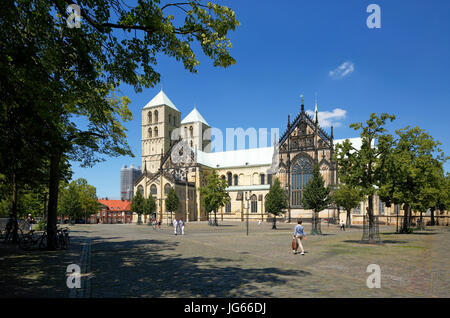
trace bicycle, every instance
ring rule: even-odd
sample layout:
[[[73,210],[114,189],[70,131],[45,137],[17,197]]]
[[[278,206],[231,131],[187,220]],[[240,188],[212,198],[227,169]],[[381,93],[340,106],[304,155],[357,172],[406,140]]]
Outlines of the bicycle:
[[[26,250],[27,250],[31,249],[34,245],[39,243],[41,239],[41,237],[35,238],[34,233],[35,232],[34,230],[30,230],[28,233],[24,234],[22,230],[20,228],[21,236],[20,234],[19,244],[19,248]]]
[[[69,240],[70,242],[69,235],[69,230],[68,228],[64,228],[62,229],[57,229],[56,240],[56,242],[57,248],[66,249],[68,249],[69,245]]]

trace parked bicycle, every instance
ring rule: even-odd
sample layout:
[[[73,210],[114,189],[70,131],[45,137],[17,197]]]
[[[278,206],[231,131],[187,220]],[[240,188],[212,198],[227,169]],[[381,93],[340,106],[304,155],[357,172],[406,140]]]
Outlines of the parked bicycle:
[[[68,249],[69,245],[69,229],[67,228],[63,228],[61,229],[57,229],[56,240],[56,244],[57,248],[66,249]]]

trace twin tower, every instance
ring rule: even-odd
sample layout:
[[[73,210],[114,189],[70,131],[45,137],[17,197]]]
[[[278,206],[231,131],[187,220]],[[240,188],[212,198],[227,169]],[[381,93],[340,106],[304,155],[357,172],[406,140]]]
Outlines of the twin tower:
[[[162,156],[168,152],[173,142],[181,138],[186,141],[191,148],[206,152],[210,152],[210,148],[211,138],[208,132],[209,125],[195,107],[182,121],[181,118],[181,113],[165,93],[161,90],[150,102],[146,104],[142,110],[142,165],[143,169],[151,173],[157,172],[160,166]]]

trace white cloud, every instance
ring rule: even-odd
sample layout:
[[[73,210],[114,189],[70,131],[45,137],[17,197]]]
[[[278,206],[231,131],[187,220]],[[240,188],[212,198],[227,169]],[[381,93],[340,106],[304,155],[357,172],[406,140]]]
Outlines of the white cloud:
[[[349,61],[346,61],[337,68],[329,72],[329,76],[335,79],[340,79],[345,77],[352,73],[354,71],[355,67],[353,63]]]
[[[322,111],[324,112],[319,111],[318,114],[319,121],[319,125],[323,128],[331,127],[332,126],[337,127],[341,126],[341,120],[345,119],[347,111],[339,108],[336,108],[332,111]],[[314,116],[314,111],[308,110],[305,112],[312,117]]]

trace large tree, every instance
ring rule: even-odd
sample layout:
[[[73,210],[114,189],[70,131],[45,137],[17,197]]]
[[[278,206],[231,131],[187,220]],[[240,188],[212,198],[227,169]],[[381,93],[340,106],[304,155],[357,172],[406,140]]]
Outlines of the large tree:
[[[280,182],[278,178],[276,178],[267,195],[265,202],[265,210],[269,213],[274,214],[272,229],[276,229],[276,217],[281,214],[282,214],[284,209],[288,208],[288,202],[287,197],[285,192],[280,185]]]
[[[401,233],[410,233],[411,210],[419,211],[421,214],[429,208],[433,208],[438,204],[440,191],[440,178],[443,173],[442,165],[445,160],[444,155],[439,148],[439,143],[423,130],[418,127],[411,128],[407,127],[396,131],[396,139],[393,146],[389,151],[385,157],[382,164],[382,183],[378,192],[381,199],[390,204],[403,204],[405,211]]]
[[[130,101],[118,93],[120,83],[130,84],[139,92],[144,87],[152,87],[159,82],[160,75],[155,69],[158,56],[167,55],[181,61],[188,71],[196,72],[199,63],[193,49],[196,44],[217,66],[226,67],[236,62],[228,52],[232,45],[226,35],[239,24],[233,11],[227,7],[211,3],[204,4],[200,1],[161,4],[157,1],[139,1],[134,8],[116,0],[73,1],[59,0],[6,0],[2,5],[0,24],[2,29],[1,50],[2,71],[7,88],[17,82],[31,88],[23,95],[21,90],[13,90],[9,100],[20,106],[24,96],[28,102],[28,107],[21,120],[25,123],[34,123],[40,130],[38,141],[42,147],[29,147],[30,158],[47,158],[49,163],[48,248],[54,249],[59,181],[61,177],[61,168],[66,158],[81,161],[83,166],[91,166],[101,159],[96,154],[111,156],[132,155],[126,141],[125,129],[120,123],[132,119],[127,106]],[[79,28],[71,25],[66,9],[68,4],[76,4],[81,10],[82,21]],[[26,128],[19,131],[20,138],[29,143],[29,135]],[[16,66],[30,72],[15,76]],[[17,173],[10,173],[11,184],[17,184]],[[20,153],[10,157],[18,160],[22,157]],[[87,119],[87,124],[80,124],[79,118]],[[7,122],[7,116],[1,116],[0,120]],[[22,52],[19,56],[13,52]],[[23,67],[25,61],[29,67]],[[22,159],[21,166],[26,167]]]
[[[156,201],[152,195],[150,195],[144,202],[144,214],[147,218],[147,216],[153,214],[156,210]],[[146,223],[146,220],[145,221]]]
[[[370,117],[365,123],[354,123],[349,126],[355,130],[359,131],[362,142],[360,149],[356,149],[347,138],[342,144],[337,144],[334,158],[337,162],[340,181],[353,187],[359,187],[362,191],[363,196],[368,198],[368,207],[367,212],[369,228],[369,242],[374,242],[375,238],[375,231],[373,202],[373,198],[379,186],[382,173],[382,163],[387,153],[391,148],[392,136],[386,133],[385,125],[388,120],[393,121],[395,116],[383,113],[379,116],[373,112]],[[373,147],[376,139],[378,141],[377,146]]]
[[[228,187],[226,180],[220,178],[215,169],[210,174],[206,176],[205,185],[200,188],[201,199],[208,216],[212,212],[214,212],[214,223],[217,227],[217,213],[218,209],[222,207],[226,204],[230,202],[230,198],[228,194],[225,189]]]
[[[322,234],[318,226],[318,214],[326,208],[328,208],[330,203],[332,202],[332,198],[330,194],[331,190],[330,186],[325,186],[325,182],[320,172],[319,164],[315,164],[313,171],[313,176],[311,180],[305,187],[303,193],[302,202],[304,209],[311,209],[313,212],[312,225],[312,229],[311,234]]]
[[[175,190],[171,187],[168,192],[167,197],[165,200],[165,202],[166,210],[170,212],[171,219],[173,220],[172,213],[177,211],[179,207],[179,199],[177,195]]]
[[[131,203],[131,207],[130,207],[132,211],[138,214],[138,224],[142,224],[141,217],[142,215],[145,211],[145,199],[140,191],[137,191],[133,198]]]
[[[359,205],[363,198],[362,194],[360,189],[356,187],[352,187],[344,184],[340,184],[337,189],[335,189],[332,196],[333,200],[336,205],[345,209],[346,213],[346,226],[351,228],[351,210]]]

